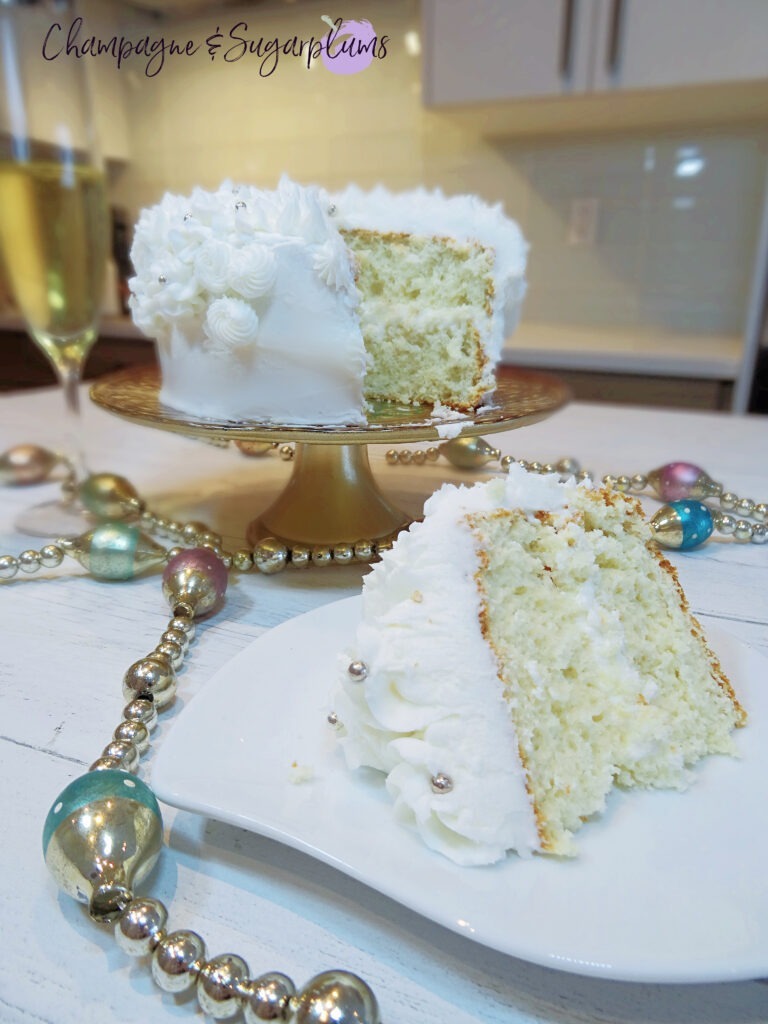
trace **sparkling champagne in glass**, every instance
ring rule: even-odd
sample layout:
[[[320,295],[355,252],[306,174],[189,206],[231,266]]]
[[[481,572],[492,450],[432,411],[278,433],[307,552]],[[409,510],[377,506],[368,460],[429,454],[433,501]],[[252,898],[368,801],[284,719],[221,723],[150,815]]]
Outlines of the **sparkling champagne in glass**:
[[[7,280],[32,339],[49,359],[62,386],[71,421],[71,457],[81,470],[82,452],[79,425],[79,387],[85,360],[98,335],[98,323],[108,244],[108,227],[104,172],[95,136],[86,71],[82,61],[62,53],[54,60],[45,60],[42,51],[46,33],[54,21],[66,24],[76,15],[72,5],[50,7],[44,2],[0,0],[0,87],[0,255]],[[84,523],[76,508],[51,505],[30,510],[18,525],[27,532],[45,535],[80,531]]]

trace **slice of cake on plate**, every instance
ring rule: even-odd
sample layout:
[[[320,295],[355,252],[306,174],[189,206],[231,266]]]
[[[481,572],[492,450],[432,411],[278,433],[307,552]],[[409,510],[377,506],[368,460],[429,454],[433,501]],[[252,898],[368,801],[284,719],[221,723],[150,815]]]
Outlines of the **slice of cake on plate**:
[[[424,520],[404,532],[364,581],[362,621],[345,663],[342,686],[334,707],[341,725],[340,738],[349,767],[371,766],[384,772],[397,819],[417,830],[427,845],[462,864],[491,863],[510,850],[573,855],[573,835],[588,818],[603,811],[611,787],[686,787],[693,765],[707,754],[733,754],[732,730],[747,719],[686,601],[673,568],[654,547],[638,501],[623,494],[527,473],[513,464],[509,475],[469,488],[446,485],[426,502]]]
[[[131,253],[136,273],[130,282],[132,318],[144,333],[156,339],[162,377],[161,402],[192,416],[299,426],[365,425],[369,398],[407,404],[427,402],[470,413],[494,385],[494,371],[504,340],[516,323],[524,288],[526,245],[517,226],[500,211],[472,197],[449,197],[421,191],[395,197],[381,189],[367,195],[353,189],[332,198],[320,188],[302,187],[284,178],[274,192],[226,183],[213,193],[197,188],[188,198],[169,194],[139,217]]]

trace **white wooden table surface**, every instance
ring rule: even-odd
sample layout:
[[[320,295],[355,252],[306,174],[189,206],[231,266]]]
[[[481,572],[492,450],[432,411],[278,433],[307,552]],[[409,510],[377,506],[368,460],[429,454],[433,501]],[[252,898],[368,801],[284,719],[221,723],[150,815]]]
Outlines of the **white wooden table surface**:
[[[527,964],[494,952],[436,926],[378,894],[299,853],[234,828],[164,808],[167,848],[144,889],[170,905],[170,928],[193,927],[205,937],[210,953],[237,952],[246,958],[253,973],[281,969],[300,983],[326,967],[343,966],[365,976],[380,998],[384,1024],[588,1024],[756,1024],[768,1021],[768,985],[756,982],[684,986],[656,986],[587,979]],[[96,583],[69,560],[54,580],[33,576],[0,585],[2,836],[0,843],[0,1022],[95,1023],[202,1019],[194,998],[177,999],[156,989],[145,966],[122,955],[109,933],[91,923],[84,908],[58,893],[41,860],[41,831],[46,812],[59,791],[97,756],[120,718],[122,676],[128,665],[153,647],[168,615],[156,575],[121,584]],[[575,404],[541,424],[496,437],[505,454],[548,462],[570,453],[598,474],[642,472],[674,458],[697,462],[739,495],[768,501],[768,417],[747,418]],[[235,545],[249,519],[284,482],[291,468],[275,458],[255,459],[119,421],[86,404],[84,413],[91,468],[120,472],[132,480],[153,507],[176,518],[207,520]],[[232,583],[224,612],[199,630],[193,653],[180,677],[179,697],[154,734],[158,745],[178,714],[218,667],[260,634],[286,618],[359,591],[361,572],[352,567],[266,577],[251,574]],[[673,556],[694,609],[705,625],[716,620],[740,639],[768,654],[768,547],[721,542],[687,555]],[[21,442],[57,443],[63,428],[62,397],[54,389],[0,399],[0,450]],[[413,510],[449,473],[447,465],[387,468],[382,449],[370,449],[375,470],[389,494]],[[20,553],[31,541],[13,532],[13,519],[24,507],[54,493],[50,486],[0,491],[0,553]]]

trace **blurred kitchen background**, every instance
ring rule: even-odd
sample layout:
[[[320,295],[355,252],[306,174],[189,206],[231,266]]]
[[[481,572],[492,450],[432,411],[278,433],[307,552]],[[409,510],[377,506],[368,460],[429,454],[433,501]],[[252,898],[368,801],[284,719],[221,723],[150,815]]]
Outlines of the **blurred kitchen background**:
[[[119,70],[110,56],[86,57],[95,88],[98,120],[108,167],[114,243],[100,340],[88,360],[90,375],[153,359],[152,345],[135,331],[124,311],[131,229],[140,209],[159,200],[164,192],[217,186],[224,177],[273,188],[281,174],[334,189],[352,182],[403,189],[424,185],[499,201],[520,224],[531,246],[523,322],[504,350],[505,363],[551,369],[568,380],[579,399],[768,413],[768,339],[764,336],[768,261],[768,0],[354,0],[268,0],[243,4],[173,0],[90,0],[80,6],[85,19],[81,36],[175,39],[203,44],[194,56],[168,56],[156,76],[145,75],[146,59],[130,57]],[[281,56],[273,74],[263,78],[256,54],[231,63],[206,51],[206,37],[246,21],[248,38],[318,38],[328,33],[321,16],[371,21],[379,36],[388,35],[387,55],[356,75],[333,74],[321,62]],[[6,288],[0,287],[0,390],[52,382],[52,371],[26,338]]]

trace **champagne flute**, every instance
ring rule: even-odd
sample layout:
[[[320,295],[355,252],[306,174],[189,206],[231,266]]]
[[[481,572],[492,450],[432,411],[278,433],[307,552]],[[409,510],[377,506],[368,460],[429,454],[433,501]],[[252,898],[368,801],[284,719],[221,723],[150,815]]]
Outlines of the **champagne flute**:
[[[104,281],[108,243],[108,225],[104,171],[95,135],[86,70],[82,61],[64,54],[49,62],[42,55],[42,42],[53,21],[62,21],[62,3],[53,8],[39,0],[0,0],[0,260],[31,339],[48,357],[62,386],[70,423],[71,460],[77,473],[82,471],[79,389],[85,360],[98,335],[98,318]],[[82,532],[83,516],[74,502],[52,502],[27,511],[16,526],[25,532],[40,535]],[[71,3],[66,13],[76,16]]]

